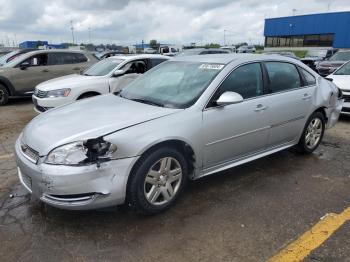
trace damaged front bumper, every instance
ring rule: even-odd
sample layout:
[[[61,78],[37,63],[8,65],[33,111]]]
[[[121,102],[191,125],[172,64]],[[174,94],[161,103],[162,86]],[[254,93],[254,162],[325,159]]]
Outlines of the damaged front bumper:
[[[19,140],[18,138],[15,148],[19,179],[25,188],[37,198],[46,203],[53,206],[64,209],[81,210],[94,209],[122,204],[125,200],[127,182],[129,174],[134,163],[137,161],[138,157],[128,158],[101,163],[100,168],[95,164],[90,165],[78,166],[52,165],[43,163],[41,158],[36,164],[27,159],[22,152]]]

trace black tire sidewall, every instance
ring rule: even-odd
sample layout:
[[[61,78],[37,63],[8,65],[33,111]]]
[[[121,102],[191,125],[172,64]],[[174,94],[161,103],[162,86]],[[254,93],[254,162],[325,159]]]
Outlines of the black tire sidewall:
[[[127,202],[131,208],[135,211],[139,213],[146,214],[155,214],[164,211],[170,207],[176,201],[183,191],[187,184],[188,176],[188,166],[187,162],[182,154],[177,150],[173,148],[169,147],[163,147],[152,151],[148,153],[139,160],[139,164],[132,173],[128,184],[127,193]],[[159,206],[149,203],[144,194],[144,181],[149,170],[158,160],[165,157],[170,157],[174,158],[178,161],[181,166],[183,175],[181,182],[180,187],[178,191],[172,200],[165,204]]]
[[[300,139],[298,146],[301,152],[304,153],[309,154],[316,150],[320,144],[323,138],[325,130],[325,119],[324,115],[320,112],[314,112],[309,118],[304,128],[303,133]],[[315,147],[311,149],[307,147],[305,139],[306,137],[307,129],[311,121],[315,119],[315,118],[319,118],[321,120],[322,126],[322,131],[320,139]]]
[[[4,86],[0,85],[0,91],[3,91],[4,95],[3,99],[0,100],[0,106],[8,104],[7,103],[9,98],[9,94],[8,91]]]

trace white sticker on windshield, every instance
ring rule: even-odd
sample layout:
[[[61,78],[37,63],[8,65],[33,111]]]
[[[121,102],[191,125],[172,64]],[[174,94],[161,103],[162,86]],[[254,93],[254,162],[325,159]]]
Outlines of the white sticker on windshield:
[[[218,70],[220,70],[225,66],[222,64],[203,64],[198,68],[203,69]]]

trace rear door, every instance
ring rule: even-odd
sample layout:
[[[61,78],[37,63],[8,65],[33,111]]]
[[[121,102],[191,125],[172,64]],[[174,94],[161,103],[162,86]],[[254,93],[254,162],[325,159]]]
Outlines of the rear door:
[[[50,71],[50,76],[53,78],[76,73],[80,73],[81,67],[80,65],[79,67],[79,62],[76,57],[76,53],[62,52],[53,52],[48,54],[48,63],[50,67],[49,69]]]
[[[267,113],[269,124],[271,127],[269,136],[268,147],[276,147],[294,142],[298,140],[311,109],[311,103],[316,85],[316,81],[310,73],[309,74],[315,81],[310,80],[310,84],[306,83],[304,76],[300,74],[298,67],[291,63],[273,61],[264,63],[268,80],[268,91],[267,101],[269,109]]]

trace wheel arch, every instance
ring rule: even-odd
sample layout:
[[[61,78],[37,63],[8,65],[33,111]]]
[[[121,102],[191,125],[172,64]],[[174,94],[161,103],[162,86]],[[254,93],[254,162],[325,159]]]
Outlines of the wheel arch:
[[[140,152],[140,157],[135,163],[131,169],[130,175],[131,174],[133,174],[135,170],[149,153],[162,147],[169,147],[174,148],[183,154],[187,162],[189,168],[189,172],[190,178],[191,178],[196,166],[196,162],[197,160],[195,152],[192,146],[188,143],[183,140],[176,138],[172,138],[170,139],[156,142],[143,149],[141,153]],[[129,182],[130,177],[129,175],[128,184]]]
[[[83,96],[87,95],[91,95],[90,94],[95,96],[100,95],[101,95],[101,93],[96,91],[85,91],[83,92],[77,96],[76,100],[79,100],[83,98]]]
[[[4,86],[7,90],[8,91],[10,96],[16,95],[15,94],[15,90],[10,81],[6,78],[2,76],[0,76],[0,84]]]

